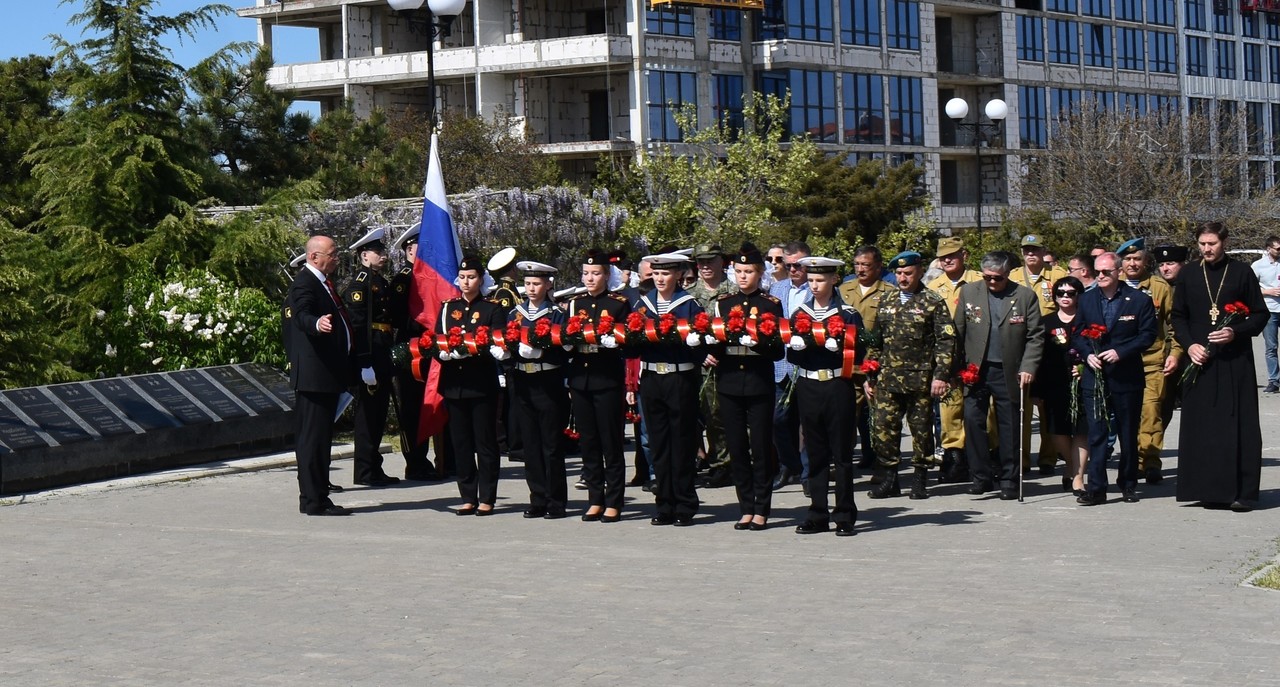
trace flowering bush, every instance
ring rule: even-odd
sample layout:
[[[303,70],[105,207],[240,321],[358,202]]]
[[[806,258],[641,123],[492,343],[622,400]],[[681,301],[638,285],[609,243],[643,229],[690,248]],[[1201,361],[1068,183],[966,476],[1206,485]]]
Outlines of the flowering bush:
[[[113,374],[128,374],[247,362],[259,362],[284,368],[285,356],[281,332],[280,308],[257,289],[234,287],[203,270],[176,271],[163,280],[157,274],[139,273],[126,279],[123,311],[109,313],[97,311],[109,368],[103,371]]]

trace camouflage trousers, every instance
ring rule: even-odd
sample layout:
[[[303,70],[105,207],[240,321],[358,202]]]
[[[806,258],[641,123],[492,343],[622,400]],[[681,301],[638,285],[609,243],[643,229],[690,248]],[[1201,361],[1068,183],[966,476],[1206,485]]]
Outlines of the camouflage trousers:
[[[912,436],[912,466],[927,467],[935,463],[934,449],[932,396],[928,393],[897,393],[880,390],[875,394],[872,406],[872,444],[877,456],[879,467],[887,469],[896,469],[900,463],[902,421],[905,417]]]

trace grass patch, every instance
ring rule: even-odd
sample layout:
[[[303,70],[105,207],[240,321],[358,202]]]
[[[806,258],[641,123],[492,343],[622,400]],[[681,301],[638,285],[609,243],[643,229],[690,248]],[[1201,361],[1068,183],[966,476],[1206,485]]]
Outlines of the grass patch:
[[[1251,585],[1263,588],[1280,591],[1280,564],[1273,564],[1258,576],[1252,579]]]

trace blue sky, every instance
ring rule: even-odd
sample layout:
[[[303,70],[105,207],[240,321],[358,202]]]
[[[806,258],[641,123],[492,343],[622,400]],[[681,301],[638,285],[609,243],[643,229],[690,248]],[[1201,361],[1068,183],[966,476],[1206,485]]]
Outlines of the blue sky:
[[[0,60],[32,54],[53,54],[54,50],[48,35],[56,34],[73,43],[83,39],[79,27],[70,25],[70,17],[83,9],[82,0],[65,3],[55,0],[0,0],[4,20],[0,25]],[[193,65],[228,43],[239,41],[256,42],[256,22],[230,14],[219,18],[216,28],[200,32],[195,40],[170,37],[168,43],[175,61],[184,66]],[[315,30],[277,28],[275,32],[276,60],[280,64],[312,61],[319,55]],[[195,9],[209,3],[204,0],[156,0],[152,13],[170,15]],[[255,0],[232,0],[223,3],[235,9],[252,6]]]

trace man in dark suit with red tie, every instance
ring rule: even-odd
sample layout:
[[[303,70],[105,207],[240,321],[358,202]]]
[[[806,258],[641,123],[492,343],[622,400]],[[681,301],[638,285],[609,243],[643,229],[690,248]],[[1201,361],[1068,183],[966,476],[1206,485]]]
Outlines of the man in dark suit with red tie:
[[[300,493],[299,511],[308,515],[349,515],[351,511],[335,504],[327,497],[333,425],[341,393],[347,390],[354,370],[351,356],[354,342],[350,322],[330,277],[338,267],[338,251],[333,240],[326,236],[314,236],[308,242],[306,248],[306,264],[293,279],[288,296],[292,312],[291,322],[295,328],[290,348],[290,382],[296,393],[295,413],[297,418],[296,447],[297,470]]]

